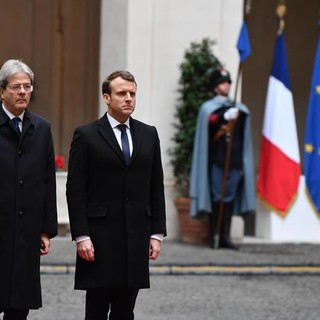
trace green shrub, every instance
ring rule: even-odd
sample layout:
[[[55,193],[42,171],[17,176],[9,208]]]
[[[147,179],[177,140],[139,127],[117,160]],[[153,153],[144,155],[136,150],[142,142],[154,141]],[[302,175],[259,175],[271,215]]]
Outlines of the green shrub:
[[[200,43],[191,43],[190,48],[186,50],[183,61],[179,67],[181,72],[179,83],[179,96],[175,114],[176,122],[174,123],[175,131],[173,138],[174,143],[174,147],[168,151],[171,158],[171,163],[173,167],[173,171],[176,181],[176,188],[178,196],[187,197],[189,188],[189,181],[191,166],[195,130],[198,112],[200,105],[205,101],[212,98],[212,90],[209,89],[209,79],[210,75],[214,69],[218,68],[221,64],[217,58],[213,54],[211,47],[215,42],[205,37]]]

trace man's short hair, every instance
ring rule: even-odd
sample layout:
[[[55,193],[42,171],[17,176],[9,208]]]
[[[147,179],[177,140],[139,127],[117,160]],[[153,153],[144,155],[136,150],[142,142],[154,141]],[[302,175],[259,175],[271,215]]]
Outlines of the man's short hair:
[[[112,81],[117,78],[120,77],[125,80],[130,82],[134,82],[136,86],[137,84],[133,75],[129,72],[120,70],[121,71],[116,71],[112,73],[108,76],[105,79],[102,84],[102,94],[111,94],[111,90],[110,85],[111,81]]]

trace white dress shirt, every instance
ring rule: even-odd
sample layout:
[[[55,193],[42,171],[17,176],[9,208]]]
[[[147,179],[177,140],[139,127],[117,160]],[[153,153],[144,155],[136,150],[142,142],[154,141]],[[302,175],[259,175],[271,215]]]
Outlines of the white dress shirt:
[[[12,114],[12,113],[8,111],[6,107],[4,105],[2,101],[2,107],[5,113],[9,116],[10,120],[11,120],[16,117],[16,116]],[[21,133],[22,131],[22,124],[24,116],[25,111],[23,111],[22,114],[21,113],[18,117],[22,120],[19,123],[19,127]]]
[[[128,137],[130,153],[130,157],[132,154],[133,149],[133,145],[132,138],[130,128],[130,124],[129,117],[125,123],[121,123],[116,120],[113,118],[107,113],[107,116],[110,124],[114,132],[119,145],[122,150],[121,135],[121,131],[118,127],[118,125],[122,124],[126,125],[126,132]]]

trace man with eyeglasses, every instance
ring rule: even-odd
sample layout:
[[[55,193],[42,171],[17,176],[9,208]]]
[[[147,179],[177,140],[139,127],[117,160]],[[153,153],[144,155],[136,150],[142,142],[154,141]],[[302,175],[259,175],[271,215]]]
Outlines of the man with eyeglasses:
[[[0,187],[0,311],[5,313],[3,320],[26,320],[30,309],[39,309],[42,305],[40,279],[40,256],[48,254],[50,246],[50,239],[57,234],[56,189],[54,151],[50,123],[38,115],[27,110],[33,89],[34,74],[26,64],[18,60],[7,60],[0,69]]]

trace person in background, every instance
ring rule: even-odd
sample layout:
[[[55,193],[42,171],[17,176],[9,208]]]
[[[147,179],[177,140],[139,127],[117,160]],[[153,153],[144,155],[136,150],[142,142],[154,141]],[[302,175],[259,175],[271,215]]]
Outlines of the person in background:
[[[0,178],[0,313],[4,312],[4,320],[21,320],[26,319],[30,309],[39,309],[42,305],[40,279],[40,255],[45,255],[49,253],[50,239],[57,234],[56,183],[54,155],[54,150],[50,125],[48,121],[27,109],[33,89],[34,75],[30,68],[22,61],[12,59],[5,62],[0,70]]]
[[[159,138],[155,127],[143,123],[130,117],[135,109],[137,84],[133,75],[126,71],[115,71],[106,78],[102,85],[102,95],[108,111],[98,120],[75,130],[70,151],[67,185],[67,198],[72,238],[77,242],[77,255],[75,281],[75,289],[86,290],[85,320],[91,320],[129,320],[134,319],[134,309],[137,296],[140,288],[149,288],[149,259],[155,260],[159,257],[162,238],[166,235],[164,190]]]
[[[217,248],[238,249],[237,245],[233,243],[230,236],[232,214],[241,214],[252,213],[255,208],[255,195],[250,120],[250,113],[247,107],[240,103],[234,103],[229,97],[231,82],[230,73],[224,68],[214,70],[210,78],[210,88],[213,92],[213,98],[203,103],[200,108],[197,122],[193,153],[190,187],[191,206],[190,215],[195,217],[203,213],[208,213],[211,234],[210,247]]]

